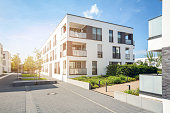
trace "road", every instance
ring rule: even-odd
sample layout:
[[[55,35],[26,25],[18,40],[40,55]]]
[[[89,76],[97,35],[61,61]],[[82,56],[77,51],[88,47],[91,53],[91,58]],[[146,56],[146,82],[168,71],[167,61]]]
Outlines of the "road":
[[[87,90],[64,82],[59,82],[58,84],[52,85],[39,85],[31,86],[13,87],[12,85],[12,81],[16,80],[17,76],[15,75],[11,75],[1,79],[0,80],[0,113],[151,113],[151,112],[141,109],[125,103],[116,100],[111,97],[92,91]]]

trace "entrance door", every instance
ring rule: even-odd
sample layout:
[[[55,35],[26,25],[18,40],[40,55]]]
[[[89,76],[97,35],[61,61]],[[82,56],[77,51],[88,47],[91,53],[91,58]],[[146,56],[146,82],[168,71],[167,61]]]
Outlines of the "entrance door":
[[[92,61],[92,75],[97,75],[97,61]]]
[[[49,66],[49,76],[52,77],[52,63],[50,63]]]

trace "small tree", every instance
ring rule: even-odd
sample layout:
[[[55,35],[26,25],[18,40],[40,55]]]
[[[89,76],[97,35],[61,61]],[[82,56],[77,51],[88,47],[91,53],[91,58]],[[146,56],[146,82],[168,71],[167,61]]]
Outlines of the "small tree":
[[[154,56],[153,52],[149,51],[148,51],[146,56],[149,62],[149,66],[151,66],[151,64],[154,60],[155,62],[154,57]]]
[[[39,50],[35,49],[34,53],[36,54],[36,58],[35,63],[36,70],[38,70],[39,77],[40,79],[40,74],[42,66],[43,60],[41,57],[41,52]]]
[[[158,55],[156,67],[159,67],[162,63],[162,56],[161,52],[157,52],[157,57]]]
[[[32,56],[28,56],[25,60],[24,65],[24,70],[28,71],[28,72],[33,74],[35,71],[35,62]]]
[[[15,54],[14,56],[13,54],[11,65],[11,70],[15,72],[17,72],[19,66],[21,62],[21,59],[19,58],[19,54]]]

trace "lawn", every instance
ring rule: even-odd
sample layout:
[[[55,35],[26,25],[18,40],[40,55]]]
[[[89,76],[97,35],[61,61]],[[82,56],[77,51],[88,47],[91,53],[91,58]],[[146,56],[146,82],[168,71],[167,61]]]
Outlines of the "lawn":
[[[33,78],[23,78],[20,80],[36,80],[36,77],[35,79]],[[37,80],[48,80],[45,78],[37,78]]]
[[[22,77],[36,77],[38,75],[36,74],[22,74]]]
[[[81,81],[91,83],[92,88],[95,89],[93,88],[98,88],[99,86],[99,79],[100,81],[100,86],[105,86],[106,82],[107,82],[108,85],[119,84],[126,83],[127,81],[127,77],[122,75],[118,76],[95,76],[91,77],[81,76],[80,77],[72,78],[72,79]],[[128,78],[128,82],[132,81],[136,81],[138,77],[136,76],[135,78],[129,77]]]

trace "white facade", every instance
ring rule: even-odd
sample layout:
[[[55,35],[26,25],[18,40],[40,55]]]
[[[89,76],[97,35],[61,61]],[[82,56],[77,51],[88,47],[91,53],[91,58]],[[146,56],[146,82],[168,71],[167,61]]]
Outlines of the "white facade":
[[[11,54],[7,51],[3,51],[3,72],[9,72],[7,73],[11,72]]]
[[[162,16],[159,16],[150,20],[149,21],[149,32],[148,47],[148,51],[161,51],[163,45],[162,44]]]
[[[90,76],[97,75],[105,75],[106,70],[106,66],[108,66],[110,62],[123,64],[128,63],[133,63],[134,61],[133,48],[134,50],[133,32],[133,28],[123,26],[109,23],[92,19],[77,16],[69,14],[67,14],[54,31],[48,39],[41,49],[42,53],[42,57],[44,62],[42,68],[42,74],[45,75],[51,76],[58,79],[66,81],[68,77],[69,78],[84,75]],[[109,41],[109,36],[113,38]],[[118,32],[120,32],[119,34],[118,36]]]
[[[1,43],[0,44],[0,76],[3,72],[2,67],[2,61],[3,51],[3,47]]]

